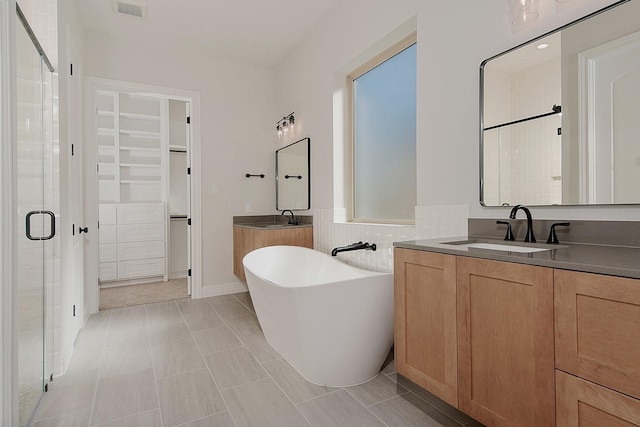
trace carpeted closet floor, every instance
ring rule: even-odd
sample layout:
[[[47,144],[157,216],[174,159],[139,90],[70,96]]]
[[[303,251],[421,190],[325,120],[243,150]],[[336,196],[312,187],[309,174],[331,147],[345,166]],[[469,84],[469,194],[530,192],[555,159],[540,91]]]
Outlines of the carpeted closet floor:
[[[100,303],[99,310],[104,310],[146,304],[187,298],[187,278],[182,279],[175,279],[164,282],[157,282],[142,284],[103,288],[100,289]]]

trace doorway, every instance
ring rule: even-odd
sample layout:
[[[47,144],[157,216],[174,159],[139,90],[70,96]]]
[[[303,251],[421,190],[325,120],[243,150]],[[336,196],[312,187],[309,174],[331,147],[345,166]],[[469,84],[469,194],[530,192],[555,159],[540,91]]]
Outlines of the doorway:
[[[94,274],[87,283],[97,283],[96,308],[104,309],[184,298],[191,296],[193,266],[191,236],[193,228],[191,163],[193,134],[190,127],[193,98],[158,89],[120,82],[109,82],[92,80],[92,137],[93,163],[97,195],[92,201],[98,224],[97,257],[94,268],[86,268]]]

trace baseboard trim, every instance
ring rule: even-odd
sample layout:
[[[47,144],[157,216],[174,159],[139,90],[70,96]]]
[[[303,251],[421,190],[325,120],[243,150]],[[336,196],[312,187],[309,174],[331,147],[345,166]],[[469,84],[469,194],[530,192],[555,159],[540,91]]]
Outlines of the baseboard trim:
[[[201,298],[205,298],[230,294],[242,292],[246,292],[247,290],[246,286],[243,281],[238,283],[232,283],[217,285],[207,286],[203,286],[201,290]]]

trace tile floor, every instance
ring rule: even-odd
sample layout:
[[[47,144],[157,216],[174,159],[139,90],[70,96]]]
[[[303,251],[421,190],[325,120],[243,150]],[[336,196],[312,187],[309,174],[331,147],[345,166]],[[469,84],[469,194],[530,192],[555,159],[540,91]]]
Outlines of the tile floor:
[[[266,342],[253,311],[249,293],[231,295],[197,300],[187,299],[102,311],[91,317],[77,338],[74,354],[67,374],[55,379],[35,415],[35,427],[82,426],[123,427],[188,426],[192,427],[291,426],[479,426],[476,422],[438,400],[417,390],[412,391],[397,383],[392,362],[376,378],[363,385],[344,388],[323,387],[307,382]]]

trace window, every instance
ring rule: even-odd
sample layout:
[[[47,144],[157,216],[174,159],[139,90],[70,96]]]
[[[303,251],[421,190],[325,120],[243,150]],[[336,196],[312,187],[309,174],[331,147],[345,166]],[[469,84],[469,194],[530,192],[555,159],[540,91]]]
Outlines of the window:
[[[349,76],[351,103],[352,160],[351,219],[358,222],[396,223],[413,223],[416,200],[416,42],[415,34],[391,48]]]

